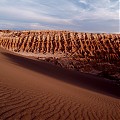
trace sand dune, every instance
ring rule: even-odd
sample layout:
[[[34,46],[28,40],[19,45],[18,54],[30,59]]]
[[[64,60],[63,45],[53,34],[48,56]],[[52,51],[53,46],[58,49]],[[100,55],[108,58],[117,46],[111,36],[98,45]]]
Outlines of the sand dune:
[[[118,85],[120,74],[120,34],[108,34],[104,33],[100,34],[94,33],[85,33],[65,31],[20,31],[0,30],[0,50],[0,120],[119,120],[120,118],[120,88]],[[102,75],[103,77],[112,78],[113,80],[102,78],[85,73],[91,73]]]
[[[120,95],[120,88],[107,79],[99,78],[95,76],[90,75],[67,70],[49,63],[42,61],[35,60],[34,58],[23,57],[23,56],[16,54],[0,48],[0,120],[119,120],[120,118],[120,99],[119,101]]]

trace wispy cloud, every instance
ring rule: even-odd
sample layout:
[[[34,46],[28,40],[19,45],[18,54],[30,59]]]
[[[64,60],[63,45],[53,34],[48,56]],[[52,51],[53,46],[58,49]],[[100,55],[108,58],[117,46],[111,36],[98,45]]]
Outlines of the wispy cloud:
[[[3,29],[9,28],[13,29],[18,29],[17,26],[20,29],[67,29],[81,31],[85,31],[94,32],[92,31],[101,32],[119,32],[119,1],[117,0],[66,0],[62,0],[58,1],[54,0],[0,0],[0,28]],[[106,27],[107,28],[103,29],[102,29],[105,25]]]

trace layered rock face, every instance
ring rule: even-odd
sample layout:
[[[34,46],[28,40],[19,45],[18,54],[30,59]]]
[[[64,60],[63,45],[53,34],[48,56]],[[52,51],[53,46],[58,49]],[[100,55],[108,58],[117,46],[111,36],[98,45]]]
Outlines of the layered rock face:
[[[81,33],[79,32],[61,31],[13,31],[5,30],[7,31],[0,31],[0,46],[6,49],[21,53],[21,52],[28,53],[35,53],[32,55],[38,54],[40,58],[42,53],[43,54],[44,54],[46,58],[51,57],[53,57],[51,59],[47,59],[47,61],[57,61],[56,64],[58,63],[62,66],[68,66],[68,68],[72,68],[77,69],[81,71],[81,66],[85,65],[85,66],[89,67],[85,69],[90,69],[92,64],[92,67],[99,69],[101,71],[103,71],[103,68],[107,70],[108,66],[113,66],[109,68],[111,69],[115,68],[115,67],[119,69],[116,71],[119,71],[120,57],[120,34],[109,34],[103,33],[99,34],[95,33]]]

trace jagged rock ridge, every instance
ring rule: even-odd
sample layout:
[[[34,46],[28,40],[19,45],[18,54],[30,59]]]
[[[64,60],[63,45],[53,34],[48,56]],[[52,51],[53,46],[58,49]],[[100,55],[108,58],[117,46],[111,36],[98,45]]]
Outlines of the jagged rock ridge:
[[[86,33],[73,32],[65,31],[44,31],[36,32],[32,31],[16,32],[10,31],[6,32],[4,31],[0,32],[0,45],[5,48],[8,49],[12,50],[16,52],[24,51],[24,52],[43,53],[50,53],[54,54],[54,53],[58,52],[67,54],[71,56],[77,55],[80,57],[88,59],[94,59],[99,60],[97,59],[106,60],[118,60],[120,57],[120,35],[118,34],[108,34],[102,33],[104,34]]]
[[[98,70],[98,69],[101,71],[110,67],[109,71],[114,68],[116,67],[118,73],[120,70],[120,68],[118,68],[120,63],[120,34],[92,33],[71,32],[69,31],[49,31],[51,30],[45,31],[8,31],[10,30],[2,31],[1,29],[0,34],[0,46],[6,49],[21,53],[21,52],[38,54],[42,55],[40,54],[44,54],[49,57],[51,56],[55,58],[61,58],[55,63],[59,63],[63,66],[68,66],[68,68],[75,68],[79,70],[82,70],[81,65],[88,66],[86,69],[90,69],[91,72],[91,65]],[[65,65],[65,62],[67,62],[67,65]],[[52,61],[56,61],[55,59]],[[47,60],[50,61],[52,60]]]

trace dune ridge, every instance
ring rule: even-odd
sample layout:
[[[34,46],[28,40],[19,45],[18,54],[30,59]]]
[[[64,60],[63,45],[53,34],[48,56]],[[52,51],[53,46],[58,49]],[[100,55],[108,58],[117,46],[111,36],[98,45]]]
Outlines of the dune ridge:
[[[82,87],[83,85],[77,87],[73,84],[69,84],[62,81],[58,78],[64,73],[60,73],[60,71],[56,71],[56,74],[59,73],[59,75],[57,79],[53,77],[47,76],[47,74],[41,74],[41,72],[37,72],[32,68],[36,68],[42,69],[44,65],[40,68],[39,67],[38,63],[34,64],[27,58],[25,59],[19,55],[18,58],[16,53],[13,59],[15,59],[19,60],[19,64],[16,62],[11,60],[10,57],[2,53],[14,54],[12,52],[9,52],[3,49],[0,49],[0,68],[2,68],[2,70],[0,70],[0,119],[3,120],[11,120],[15,119],[20,120],[71,120],[101,120],[99,119],[106,120],[119,120],[120,116],[120,103],[119,98],[115,98],[114,96],[110,96],[106,93],[107,94],[102,94],[98,92],[89,90]],[[74,82],[78,79],[80,84],[80,81],[85,78],[86,80],[86,84],[90,78],[83,75],[82,76],[84,77],[79,77],[75,79],[73,78]],[[23,66],[25,66],[24,64],[26,64],[31,65],[31,70]],[[106,83],[106,89],[109,84],[109,81],[107,85]],[[27,62],[25,63],[21,63],[21,61]],[[99,80],[96,77],[96,81]],[[112,90],[116,90],[111,88],[111,92]],[[23,64],[21,67],[20,64]],[[109,87],[108,92],[110,89]],[[15,58],[16,55],[17,58]],[[18,59],[20,57],[22,58]],[[99,86],[101,85],[96,85]],[[101,87],[102,89],[102,84]],[[119,89],[118,92],[119,94]]]

